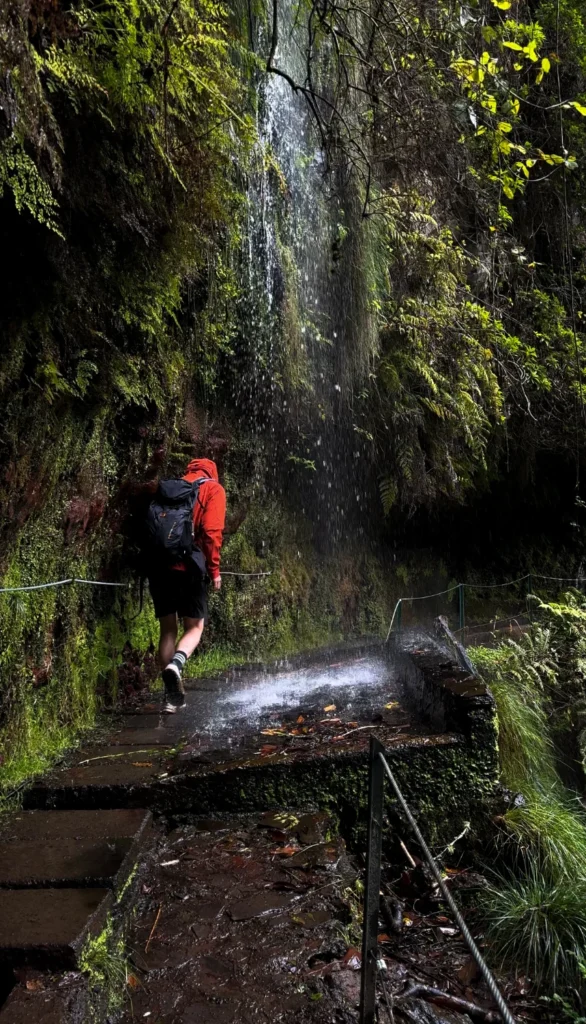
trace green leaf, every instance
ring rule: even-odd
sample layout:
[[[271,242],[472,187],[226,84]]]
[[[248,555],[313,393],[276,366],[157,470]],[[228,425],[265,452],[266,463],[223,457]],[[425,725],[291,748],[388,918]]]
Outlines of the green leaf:
[[[548,73],[550,71],[551,67],[551,63],[549,59],[550,58],[545,57],[542,59],[541,66],[542,70],[544,73]]]
[[[511,0],[491,0],[494,6],[501,10],[509,10],[512,5]]]
[[[497,126],[498,130],[503,133],[509,133],[512,129],[512,125],[508,122],[500,121]]]
[[[523,47],[519,44],[515,42],[511,41],[503,41],[503,46],[509,49],[516,51],[523,51]]]
[[[586,106],[576,101],[572,101],[570,105],[579,112],[582,116],[586,116]]]

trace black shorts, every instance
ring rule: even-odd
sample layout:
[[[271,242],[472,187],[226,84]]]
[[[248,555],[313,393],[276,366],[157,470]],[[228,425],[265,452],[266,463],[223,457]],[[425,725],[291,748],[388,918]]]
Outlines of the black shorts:
[[[158,619],[168,615],[176,614],[181,618],[208,619],[207,588],[205,579],[198,571],[165,569],[165,568],[149,576],[149,586],[155,609],[155,614]]]

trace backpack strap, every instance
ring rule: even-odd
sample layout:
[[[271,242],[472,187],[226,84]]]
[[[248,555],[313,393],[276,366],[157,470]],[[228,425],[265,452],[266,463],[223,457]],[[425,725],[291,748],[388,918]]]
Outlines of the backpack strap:
[[[202,510],[204,510],[204,506],[199,496],[199,489],[203,483],[210,481],[213,478],[209,477],[204,477],[193,482],[193,486],[198,486],[197,502],[199,503]]]

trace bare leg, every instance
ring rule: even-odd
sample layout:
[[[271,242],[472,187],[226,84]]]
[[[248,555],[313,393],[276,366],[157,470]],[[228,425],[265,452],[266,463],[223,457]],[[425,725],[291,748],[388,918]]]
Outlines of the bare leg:
[[[184,627],[184,632],[182,637],[177,646],[177,650],[181,651],[189,658],[200,642],[204,627],[205,620],[185,617],[183,621]]]
[[[159,663],[161,669],[165,668],[175,654],[178,626],[177,617],[174,613],[163,617],[159,620],[160,624]]]

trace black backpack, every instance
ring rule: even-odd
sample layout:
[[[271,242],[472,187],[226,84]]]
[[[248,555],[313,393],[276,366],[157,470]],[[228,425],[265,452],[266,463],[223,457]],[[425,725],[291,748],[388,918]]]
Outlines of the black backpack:
[[[171,567],[181,562],[188,564],[195,563],[205,574],[205,560],[202,553],[194,543],[193,512],[197,500],[200,486],[209,478],[205,477],[190,483],[183,479],[160,480],[156,494],[149,506],[145,520],[144,527],[143,560],[147,567],[162,566]]]

